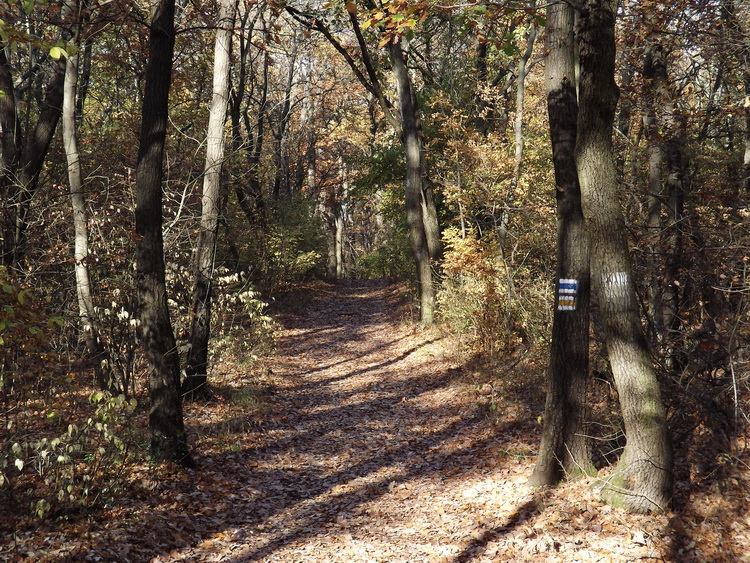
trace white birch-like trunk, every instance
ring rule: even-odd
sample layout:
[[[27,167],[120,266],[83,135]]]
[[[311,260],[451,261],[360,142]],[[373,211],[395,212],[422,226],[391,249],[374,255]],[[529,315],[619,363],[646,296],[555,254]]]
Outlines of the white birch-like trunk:
[[[210,331],[211,302],[217,237],[221,202],[220,192],[222,168],[225,150],[225,126],[229,95],[230,58],[233,29],[236,11],[236,0],[221,0],[219,19],[215,40],[213,82],[213,91],[208,123],[206,156],[203,183],[201,225],[196,257],[196,275],[193,297],[193,313],[189,355],[186,370],[187,378],[182,389],[186,393],[193,393],[205,385],[207,380],[208,346]]]
[[[74,265],[78,306],[83,338],[86,345],[87,354],[94,364],[96,384],[103,389],[114,389],[115,385],[111,378],[111,372],[107,369],[104,351],[98,332],[98,321],[93,302],[88,264],[87,259],[89,255],[88,233],[86,203],[83,191],[82,170],[77,136],[76,105],[79,57],[77,52],[67,57],[63,89],[62,120],[62,135],[66,159],[74,228]],[[75,1],[68,1],[64,7],[65,17],[74,13],[77,9]]]

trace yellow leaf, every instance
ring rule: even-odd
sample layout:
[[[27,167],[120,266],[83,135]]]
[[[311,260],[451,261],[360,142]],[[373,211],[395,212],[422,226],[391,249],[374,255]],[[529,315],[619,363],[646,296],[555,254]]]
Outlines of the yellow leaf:
[[[63,49],[59,47],[55,46],[54,46],[50,48],[50,55],[53,59],[58,60],[62,56],[67,57],[68,53]]]

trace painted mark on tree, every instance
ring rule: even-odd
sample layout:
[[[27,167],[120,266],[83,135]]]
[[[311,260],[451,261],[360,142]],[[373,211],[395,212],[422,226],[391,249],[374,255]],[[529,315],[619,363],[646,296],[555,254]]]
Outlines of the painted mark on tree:
[[[558,299],[557,310],[562,311],[576,311],[576,303],[578,288],[578,280],[572,279],[560,279],[558,289]]]
[[[615,272],[602,275],[602,287],[605,300],[612,304],[622,308],[626,308],[630,306],[629,277],[626,272]]]

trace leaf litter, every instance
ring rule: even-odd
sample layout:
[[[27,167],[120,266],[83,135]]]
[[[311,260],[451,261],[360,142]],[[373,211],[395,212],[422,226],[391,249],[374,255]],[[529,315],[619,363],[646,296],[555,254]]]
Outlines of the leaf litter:
[[[86,517],[63,519],[40,526],[19,518],[11,532],[3,525],[0,559],[18,561],[344,561],[348,562],[593,561],[750,561],[750,516],[746,485],[747,465],[740,459],[735,478],[678,482],[679,510],[660,516],[631,515],[601,503],[590,480],[567,483],[553,489],[530,489],[524,484],[532,469],[540,431],[541,402],[506,392],[517,384],[518,373],[488,376],[471,369],[449,336],[436,329],[417,328],[408,318],[400,287],[380,280],[317,285],[287,297],[286,306],[275,313],[282,326],[277,354],[268,361],[263,379],[271,408],[250,414],[226,410],[226,403],[185,405],[197,470],[145,466],[133,475],[129,491],[119,504]],[[231,361],[223,359],[221,369],[232,371]],[[529,371],[544,371],[538,366],[520,366]]]

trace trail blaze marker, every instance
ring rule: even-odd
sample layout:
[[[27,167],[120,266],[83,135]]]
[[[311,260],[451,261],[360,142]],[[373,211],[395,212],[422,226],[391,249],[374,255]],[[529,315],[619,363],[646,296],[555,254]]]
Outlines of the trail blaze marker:
[[[578,288],[578,280],[572,279],[559,279],[557,311],[572,311],[576,310],[576,304]]]

